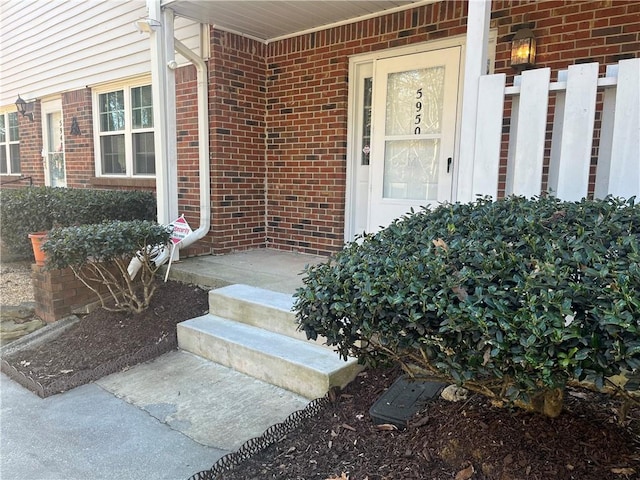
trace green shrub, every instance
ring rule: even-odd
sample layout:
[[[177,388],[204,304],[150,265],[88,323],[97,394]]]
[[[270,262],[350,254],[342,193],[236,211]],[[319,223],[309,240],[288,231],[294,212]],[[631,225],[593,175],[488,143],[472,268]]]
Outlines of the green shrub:
[[[553,416],[559,414],[564,388],[570,379],[591,379],[600,388],[608,375],[640,370],[640,208],[631,201],[610,198],[600,201],[562,202],[553,198],[527,199],[515,197],[493,202],[486,198],[470,204],[447,204],[403,217],[375,235],[368,235],[351,244],[326,263],[307,268],[304,286],[296,292],[295,307],[300,325],[310,339],[322,334],[344,356],[351,354],[368,361],[390,359],[401,362],[408,371],[426,371],[454,381],[501,401],[520,402]]]
[[[46,267],[50,269],[62,269],[70,267],[76,276],[97,295],[103,308],[114,311],[129,311],[137,313],[147,308],[155,291],[155,275],[159,267],[152,263],[158,248],[169,243],[170,232],[168,228],[149,221],[134,220],[125,222],[118,221],[51,229],[42,247],[46,254]],[[131,278],[128,268],[130,261],[136,255],[141,264],[139,280],[135,281]]]
[[[59,188],[47,187],[30,187],[18,189],[0,189],[0,223],[2,227],[2,241],[6,248],[14,254],[27,258],[33,255],[28,233],[51,230],[55,225],[59,227],[97,223],[109,220],[154,220],[156,216],[156,201],[152,192]]]

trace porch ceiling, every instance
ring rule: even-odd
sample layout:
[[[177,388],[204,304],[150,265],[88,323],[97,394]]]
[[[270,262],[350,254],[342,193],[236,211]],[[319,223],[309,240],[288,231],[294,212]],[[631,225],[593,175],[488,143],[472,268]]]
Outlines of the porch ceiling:
[[[171,9],[177,15],[212,25],[219,29],[244,35],[266,43],[305,32],[317,30],[344,23],[410,8],[417,5],[433,3],[437,0],[378,0],[372,1],[350,0],[173,0],[162,0],[162,7]]]

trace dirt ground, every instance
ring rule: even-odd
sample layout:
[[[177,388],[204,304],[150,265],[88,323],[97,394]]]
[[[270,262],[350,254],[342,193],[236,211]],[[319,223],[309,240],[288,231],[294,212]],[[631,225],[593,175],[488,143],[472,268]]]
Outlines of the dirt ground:
[[[341,393],[329,407],[278,442],[221,477],[227,480],[272,479],[296,480],[327,479],[352,480],[415,479],[434,480],[438,479],[545,480],[553,479],[612,480],[640,479],[640,407],[636,404],[627,412],[624,422],[619,421],[620,401],[586,390],[569,389],[564,412],[558,419],[551,419],[518,410],[493,408],[481,395],[471,395],[467,400],[455,403],[437,399],[410,421],[410,427],[402,431],[376,427],[370,419],[369,408],[400,374],[398,368],[366,370]],[[206,292],[195,286],[170,282],[161,285],[150,308],[141,315],[114,313],[98,309],[56,338],[34,348],[19,351],[5,358],[11,365],[40,382],[44,383],[91,368],[176,334],[176,322],[203,314],[208,308]]]

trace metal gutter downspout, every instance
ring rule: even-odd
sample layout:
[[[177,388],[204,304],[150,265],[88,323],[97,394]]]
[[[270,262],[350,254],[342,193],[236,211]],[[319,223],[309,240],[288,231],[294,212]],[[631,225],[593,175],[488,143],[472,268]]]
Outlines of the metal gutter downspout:
[[[203,237],[209,232],[211,219],[210,206],[210,190],[209,151],[208,93],[207,68],[205,61],[178,40],[174,39],[176,51],[187,59],[196,67],[197,77],[197,101],[198,123],[199,169],[200,226],[184,238],[178,248],[185,248]]]
[[[178,40],[174,39],[176,51],[193,63],[196,68],[197,74],[198,133],[199,153],[199,174],[200,226],[184,237],[182,241],[174,247],[170,246],[160,247],[152,253],[153,262],[158,266],[169,263],[165,278],[166,282],[172,261],[179,258],[179,250],[189,246],[206,235],[210,228],[210,207],[209,203],[210,195],[209,150],[208,109],[208,93],[207,70],[205,62]],[[134,256],[128,267],[128,272],[131,278],[135,278],[142,264],[138,258]]]

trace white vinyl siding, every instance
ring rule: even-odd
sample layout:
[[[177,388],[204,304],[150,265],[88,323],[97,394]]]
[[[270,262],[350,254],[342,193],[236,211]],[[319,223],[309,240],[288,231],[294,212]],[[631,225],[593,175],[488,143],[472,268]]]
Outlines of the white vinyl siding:
[[[107,86],[95,90],[94,97],[95,125],[97,125],[95,146],[96,152],[96,176],[155,176],[155,153],[152,96],[151,86],[146,82],[125,85]]]
[[[7,113],[0,113],[0,174],[19,174],[21,170],[20,163],[20,142],[18,122],[18,113],[13,112]]]
[[[19,93],[27,100],[150,73],[150,47],[149,34],[137,32],[133,22],[147,16],[145,0],[72,0],[68,1],[12,0],[4,3],[0,9],[0,63],[2,67],[0,78],[2,89],[0,93],[0,105],[11,105]],[[178,39],[198,53],[200,44],[200,26],[193,21],[178,17],[175,22],[175,34]],[[177,57],[178,63],[183,63],[184,59]]]

